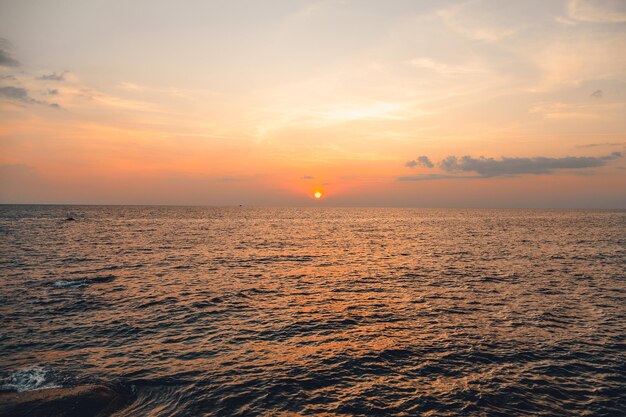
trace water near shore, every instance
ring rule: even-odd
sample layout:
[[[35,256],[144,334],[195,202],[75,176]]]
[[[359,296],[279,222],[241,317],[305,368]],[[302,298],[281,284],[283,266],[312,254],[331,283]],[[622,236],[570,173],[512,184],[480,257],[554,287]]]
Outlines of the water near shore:
[[[3,321],[0,342],[0,386],[15,396],[28,392],[86,386],[121,387],[133,397],[120,415],[137,416],[261,415],[507,415],[617,416],[626,414],[626,211],[353,209],[304,208],[300,209],[0,206],[0,315]],[[68,211],[77,221],[64,222]]]

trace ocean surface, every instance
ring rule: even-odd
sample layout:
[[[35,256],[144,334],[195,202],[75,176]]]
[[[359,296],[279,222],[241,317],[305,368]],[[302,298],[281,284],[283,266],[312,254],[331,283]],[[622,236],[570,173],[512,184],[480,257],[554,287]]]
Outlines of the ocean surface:
[[[502,416],[626,416],[626,211],[425,209],[122,207],[90,206],[0,206],[0,390],[21,391],[94,383],[120,384],[132,389],[137,398],[119,416],[289,416],[293,415]],[[70,212],[76,221],[64,221]]]

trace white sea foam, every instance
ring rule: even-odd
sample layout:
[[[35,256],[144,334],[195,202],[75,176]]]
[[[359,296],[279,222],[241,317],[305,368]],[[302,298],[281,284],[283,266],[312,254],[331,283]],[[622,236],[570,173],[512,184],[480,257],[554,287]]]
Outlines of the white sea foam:
[[[54,286],[58,288],[67,288],[67,287],[71,288],[75,288],[80,287],[87,284],[82,280],[59,280],[54,283]]]
[[[50,388],[57,388],[61,386],[58,383],[54,381],[50,371],[38,366],[16,371],[7,377],[1,380],[0,389],[20,392],[38,390]]]

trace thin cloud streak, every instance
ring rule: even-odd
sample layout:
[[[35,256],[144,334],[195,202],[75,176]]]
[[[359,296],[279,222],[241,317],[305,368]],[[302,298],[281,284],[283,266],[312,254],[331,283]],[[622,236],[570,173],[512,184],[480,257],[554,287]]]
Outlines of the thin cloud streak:
[[[396,179],[399,181],[429,181],[433,180],[460,179],[476,179],[481,177],[475,176],[461,176],[457,175],[435,174],[420,174],[422,175],[417,175],[401,176]]]
[[[626,146],[626,142],[607,142],[603,143],[592,143],[583,145],[579,145],[578,148],[586,148],[605,147],[609,147]]]

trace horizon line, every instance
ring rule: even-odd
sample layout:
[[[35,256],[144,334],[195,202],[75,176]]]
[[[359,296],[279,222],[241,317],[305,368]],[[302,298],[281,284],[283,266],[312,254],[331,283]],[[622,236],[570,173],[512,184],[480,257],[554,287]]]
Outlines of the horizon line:
[[[543,207],[539,206],[522,206],[518,207],[508,206],[389,206],[367,205],[341,205],[335,206],[321,205],[311,205],[289,206],[278,205],[274,206],[270,205],[250,205],[242,204],[222,205],[200,204],[156,204],[152,203],[148,204],[130,203],[6,203],[0,202],[0,206],[48,206],[65,207],[69,206],[88,207],[145,207],[178,208],[251,208],[262,209],[266,208],[283,209],[303,208],[346,209],[368,208],[375,209],[455,209],[462,210],[466,209],[483,210],[584,210],[589,211],[593,210],[610,211],[626,211],[626,207],[585,207],[581,206],[571,207],[547,206]]]

